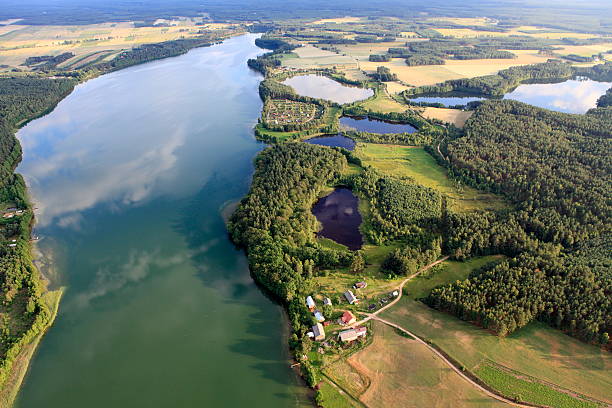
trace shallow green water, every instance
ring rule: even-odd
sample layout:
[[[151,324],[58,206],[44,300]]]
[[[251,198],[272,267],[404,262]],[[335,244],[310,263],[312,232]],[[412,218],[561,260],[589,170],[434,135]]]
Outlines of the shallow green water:
[[[186,55],[142,65],[100,77],[77,87],[52,113],[29,124],[18,133],[24,148],[24,160],[19,170],[26,177],[38,208],[38,232],[42,251],[53,249],[63,282],[68,288],[55,325],[43,339],[18,400],[17,407],[234,407],[241,406],[276,407],[298,406],[304,401],[303,391],[287,366],[282,311],[259,291],[250,277],[244,255],[229,243],[221,213],[225,204],[246,194],[252,171],[252,159],[263,146],[253,140],[252,129],[262,106],[257,94],[259,76],[247,69],[246,60],[262,51],[254,46],[254,35],[245,35],[212,47],[193,50]]]

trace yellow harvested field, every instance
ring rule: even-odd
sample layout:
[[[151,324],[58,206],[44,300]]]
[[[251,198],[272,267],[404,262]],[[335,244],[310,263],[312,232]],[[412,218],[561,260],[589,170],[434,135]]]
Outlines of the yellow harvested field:
[[[560,55],[565,55],[574,54],[582,56],[591,56],[595,54],[608,52],[607,51],[612,49],[612,42],[607,42],[609,43],[604,43],[588,45],[572,46],[559,46],[560,50],[557,50],[554,52]],[[609,53],[606,57],[610,57]]]
[[[499,32],[482,30],[478,30],[470,28],[436,28],[434,30],[445,36],[450,36],[459,38],[474,37],[488,37],[523,36],[527,35],[535,38],[548,39],[576,38],[581,39],[600,37],[600,35],[587,33],[563,32],[550,32],[550,30],[545,28],[533,26],[519,26],[504,32]]]
[[[378,66],[385,66],[398,76],[399,80],[413,86],[431,85],[448,80],[481,76],[494,74],[503,69],[515,66],[546,62],[548,57],[539,55],[533,50],[511,50],[518,57],[513,59],[487,59],[465,60],[446,60],[446,65],[412,66],[407,66],[403,59],[393,59],[388,62],[373,62],[365,61],[360,63],[361,68],[369,72],[374,72]]]
[[[197,26],[194,19],[179,19],[172,22],[170,27],[140,27],[136,28],[132,22],[112,23],[106,23],[78,26],[0,26],[0,34],[5,33],[0,39],[0,65],[18,66],[24,62],[26,58],[31,56],[56,55],[67,52],[71,52],[80,57],[103,51],[117,51],[131,48],[140,44],[166,41],[195,36],[203,29],[213,30],[229,27],[225,24],[221,25],[209,24],[205,26]],[[10,29],[14,31],[5,31]]]
[[[353,23],[360,22],[362,18],[358,17],[345,16],[345,17],[338,18],[322,19],[314,21],[308,24],[317,24],[334,23],[338,24],[347,23]]]
[[[349,357],[344,364],[344,370],[340,370],[335,374],[342,377],[343,383],[353,385],[350,390],[361,394],[355,396],[369,407],[495,407],[503,405],[474,389],[462,378],[449,368],[425,346],[412,339],[401,336],[392,328],[379,322],[374,322],[374,338],[371,345]],[[327,372],[335,372],[333,364]],[[366,387],[365,391],[361,392]]]
[[[451,109],[430,107],[426,107],[422,113],[425,118],[432,119],[436,119],[441,120],[445,122],[450,123],[460,128],[463,127],[467,119],[471,116],[473,112],[469,111],[464,111],[457,109]]]
[[[409,87],[398,82],[386,82],[385,84],[388,92],[392,94],[400,93],[401,92],[407,89],[409,89]]]
[[[26,28],[28,26],[18,25],[0,25],[0,35],[2,35],[19,30]]]

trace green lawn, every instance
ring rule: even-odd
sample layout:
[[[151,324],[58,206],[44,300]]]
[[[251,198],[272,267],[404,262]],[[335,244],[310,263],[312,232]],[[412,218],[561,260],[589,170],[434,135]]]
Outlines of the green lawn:
[[[471,272],[479,268],[492,262],[499,262],[505,257],[501,255],[493,255],[473,258],[465,262],[451,261],[446,261],[419,275],[405,285],[404,290],[404,294],[409,298],[414,300],[422,298],[428,295],[431,290],[436,287],[448,283],[466,279]]]
[[[521,401],[558,408],[597,408],[601,405],[554,389],[538,382],[525,380],[511,374],[505,371],[488,364],[484,364],[477,369],[476,373],[480,379],[493,388],[500,391],[505,394]]]
[[[321,395],[321,404],[326,408],[346,408],[359,407],[360,405],[349,400],[349,398],[343,395],[333,386],[326,381],[321,381],[319,391]]]
[[[444,167],[440,166],[423,148],[369,143],[359,143],[356,149],[356,153],[363,161],[365,165],[370,165],[386,173],[399,177],[409,177],[419,184],[435,189],[449,197],[449,209],[460,212],[488,209],[500,209],[506,207],[507,203],[499,196],[482,192],[454,181],[449,178]]]

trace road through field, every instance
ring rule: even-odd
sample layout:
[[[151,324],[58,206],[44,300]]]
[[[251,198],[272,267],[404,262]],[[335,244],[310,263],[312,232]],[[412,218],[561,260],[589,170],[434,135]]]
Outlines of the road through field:
[[[402,297],[405,284],[420,274],[441,263],[447,260],[450,257],[446,256],[422,268],[402,281],[398,288],[399,294],[392,302],[373,313],[359,312],[366,316],[366,317],[351,325],[350,327],[355,327],[363,324],[368,321],[373,319],[382,322],[403,332],[414,338],[418,342],[425,346],[436,355],[455,372],[465,380],[472,386],[493,399],[503,402],[516,407],[530,408],[538,406],[536,405],[518,403],[507,398],[491,389],[486,388],[468,375],[452,361],[445,356],[444,354],[415,334],[399,325],[386,320],[377,316],[382,312],[387,310],[399,302]]]

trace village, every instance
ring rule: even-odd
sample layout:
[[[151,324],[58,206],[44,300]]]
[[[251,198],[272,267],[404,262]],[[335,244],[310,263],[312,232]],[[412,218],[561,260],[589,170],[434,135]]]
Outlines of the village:
[[[312,103],[307,103],[283,99],[271,99],[267,104],[264,113],[264,121],[269,126],[302,125],[321,117],[324,109]]]
[[[360,313],[360,300],[353,291],[357,292],[367,287],[367,281],[360,281],[355,283],[351,289],[348,289],[338,298],[346,302],[343,308],[341,304],[337,311],[330,297],[319,295],[319,297],[323,297],[322,304],[323,312],[317,308],[317,304],[313,296],[307,296],[305,300],[305,305],[316,321],[307,334],[308,337],[317,342],[322,342],[321,345],[325,348],[329,348],[332,346],[326,341],[326,336],[325,327],[331,328],[334,334],[333,338],[341,344],[350,344],[358,340],[366,339],[368,332],[367,327],[359,325],[355,313]],[[386,304],[390,300],[399,296],[399,291],[395,290],[392,292],[383,296],[375,303],[370,303],[366,308],[370,312]],[[336,324],[339,328],[335,328]]]

